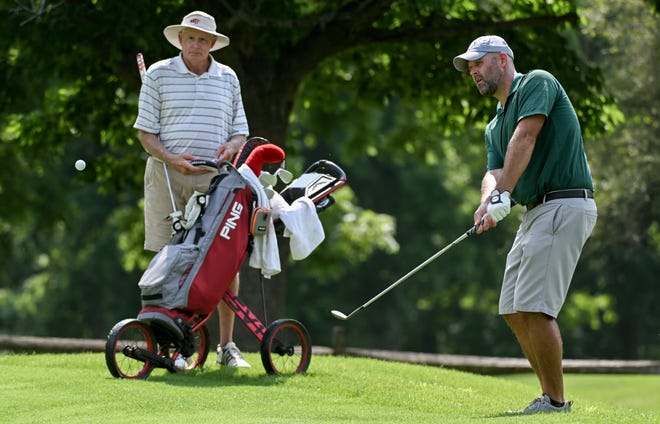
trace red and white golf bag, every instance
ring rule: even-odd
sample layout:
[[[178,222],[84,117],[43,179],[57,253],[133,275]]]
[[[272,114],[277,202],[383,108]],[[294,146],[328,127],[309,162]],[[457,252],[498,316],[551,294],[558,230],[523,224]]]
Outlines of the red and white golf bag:
[[[178,242],[167,245],[156,254],[139,282],[143,312],[155,307],[173,310],[181,310],[196,314],[206,314],[211,313],[223,296],[247,255],[251,234],[259,230],[260,221],[259,214],[264,212],[254,207],[255,194],[239,171],[233,165],[219,166],[219,174],[213,180],[207,192],[199,195],[198,202],[203,207],[199,217],[185,232]],[[274,144],[264,144],[252,149],[244,163],[258,176],[264,163],[279,162],[284,159],[284,152]]]

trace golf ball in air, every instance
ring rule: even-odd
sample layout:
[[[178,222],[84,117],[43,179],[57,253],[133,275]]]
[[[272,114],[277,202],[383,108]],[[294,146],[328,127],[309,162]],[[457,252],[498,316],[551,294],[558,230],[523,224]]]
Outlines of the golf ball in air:
[[[80,159],[75,162],[75,168],[79,171],[80,171],[84,170],[86,166],[86,162],[84,160]]]

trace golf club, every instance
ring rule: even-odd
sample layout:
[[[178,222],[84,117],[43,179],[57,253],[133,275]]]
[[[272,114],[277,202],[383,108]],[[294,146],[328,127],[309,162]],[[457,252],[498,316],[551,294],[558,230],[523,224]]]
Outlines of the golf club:
[[[137,53],[136,58],[137,63],[140,76],[140,77],[143,82],[146,72],[146,66],[143,57],[142,53]]]
[[[337,310],[331,310],[331,314],[336,318],[342,320],[347,320],[354,316],[361,311],[373,303],[387,293],[431,262],[436,259],[458,243],[476,232],[477,228],[481,225],[481,223],[472,227],[455,240],[445,247],[430,257],[425,261],[412,270],[374,297],[347,315]]]
[[[277,184],[277,176],[270,173],[266,171],[262,171],[260,175],[259,176],[259,180],[261,184],[265,187],[271,187]]]
[[[293,174],[289,171],[284,168],[285,167],[279,167],[275,173],[275,175],[285,184],[290,184],[293,179]]]
[[[272,174],[267,171],[262,171],[259,177],[260,181],[264,187],[273,186],[277,184],[278,179],[285,184],[289,184],[293,178],[293,174],[289,171],[283,168],[279,168]]]

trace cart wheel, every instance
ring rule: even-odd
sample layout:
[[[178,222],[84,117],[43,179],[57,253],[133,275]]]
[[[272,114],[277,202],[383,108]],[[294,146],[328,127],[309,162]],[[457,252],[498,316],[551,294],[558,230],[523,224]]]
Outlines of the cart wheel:
[[[155,366],[149,361],[142,361],[128,356],[124,354],[125,349],[136,347],[155,353],[157,349],[157,345],[151,329],[144,323],[136,319],[126,319],[117,323],[111,330],[106,340],[105,353],[106,364],[111,374],[117,378],[146,379],[149,375]]]
[[[208,347],[209,333],[205,325],[202,325],[192,333],[195,350],[192,356],[186,359],[187,367],[181,371],[187,371],[203,366],[207,358],[209,351]]]
[[[262,362],[265,369],[268,374],[284,375],[299,373],[303,373],[308,369],[311,359],[311,342],[309,334],[305,327],[298,321],[291,319],[281,319],[272,323],[268,328],[262,340],[260,349]]]

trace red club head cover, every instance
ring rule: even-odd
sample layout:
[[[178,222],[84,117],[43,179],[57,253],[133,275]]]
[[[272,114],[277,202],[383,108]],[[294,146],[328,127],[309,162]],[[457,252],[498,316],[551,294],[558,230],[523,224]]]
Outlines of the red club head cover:
[[[274,163],[281,162],[285,157],[284,151],[278,146],[274,144],[265,144],[257,147],[251,152],[245,162],[246,165],[253,171],[256,176],[260,175],[264,163]]]

